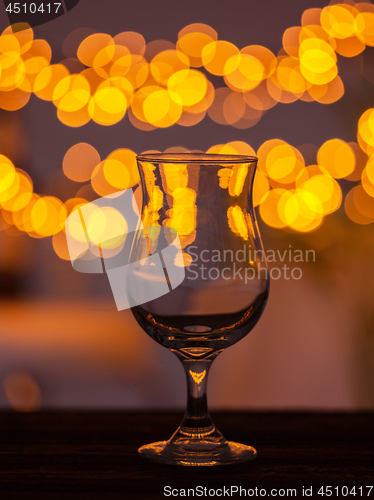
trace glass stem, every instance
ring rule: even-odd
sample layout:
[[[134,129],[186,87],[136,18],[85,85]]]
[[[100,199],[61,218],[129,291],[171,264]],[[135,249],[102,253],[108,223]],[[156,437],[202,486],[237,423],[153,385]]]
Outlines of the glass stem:
[[[187,388],[188,392],[187,401],[187,408],[181,425],[177,432],[190,439],[200,439],[205,436],[215,435],[218,438],[217,431],[210,417],[207,406],[207,398],[206,394],[208,373],[213,360],[195,360],[181,359],[187,378]]]

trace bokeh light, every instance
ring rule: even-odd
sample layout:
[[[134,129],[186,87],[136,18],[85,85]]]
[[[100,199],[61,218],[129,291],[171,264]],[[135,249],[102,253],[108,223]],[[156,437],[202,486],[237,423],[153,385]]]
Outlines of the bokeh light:
[[[362,183],[362,186],[367,193],[371,196],[374,197],[374,157],[370,157],[362,173],[361,179]]]
[[[283,49],[276,58],[268,48],[258,45],[250,45],[240,50],[229,41],[219,40],[217,32],[209,25],[196,23],[188,25],[179,32],[177,44],[164,40],[154,40],[146,44],[143,34],[127,31],[113,36],[86,28],[75,29],[66,39],[62,49],[69,58],[51,66],[51,50],[46,40],[34,40],[31,27],[15,34],[8,28],[0,37],[0,106],[11,111],[19,109],[26,105],[32,92],[43,100],[53,100],[58,109],[57,116],[68,127],[82,127],[91,120],[103,126],[114,125],[123,119],[128,108],[130,123],[141,130],[169,127],[177,123],[183,126],[192,126],[203,120],[213,100],[215,88],[202,72],[189,69],[203,67],[215,77],[222,77],[226,86],[238,96],[226,93],[225,102],[217,96],[215,108],[209,115],[218,123],[245,129],[257,123],[264,112],[278,103],[291,103],[298,99],[308,102],[315,100],[323,104],[331,104],[344,96],[344,85],[338,74],[336,52],[348,58],[358,55],[372,42],[374,9],[371,4],[342,4],[329,5],[323,9],[308,9],[302,14],[301,26],[290,27],[283,34]],[[243,105],[241,94],[247,106]]]
[[[264,79],[265,75],[264,67],[261,61],[252,55],[240,53],[231,57],[227,60],[224,68],[225,80],[226,84],[232,89],[239,92],[246,92],[255,88]]]
[[[64,226],[67,215],[67,209],[61,201],[54,197],[46,196],[37,200],[33,206],[30,215],[30,222],[34,232],[41,236],[51,236],[61,231]]]
[[[345,210],[349,218],[354,222],[364,225],[374,222],[374,197],[372,197],[367,193],[363,187],[359,185],[351,189],[347,195],[345,199]]]
[[[351,37],[357,33],[357,23],[355,17],[358,13],[357,9],[353,9],[350,5],[338,4],[336,5],[331,5],[324,8],[321,13],[320,21],[323,28],[328,34],[335,38],[342,39]]]
[[[118,149],[110,154],[107,158],[107,162],[104,165],[104,174],[107,181],[113,186],[122,190],[130,188],[136,185],[140,179],[136,159],[136,153],[129,149]],[[112,168],[109,166],[112,165]]]
[[[200,23],[190,24],[179,32],[177,42],[154,40],[147,43],[141,33],[127,31],[113,36],[82,27],[68,35],[63,45],[63,51],[67,59],[51,65],[52,50],[45,40],[35,39],[33,30],[25,24],[22,30],[7,28],[0,37],[0,108],[11,112],[26,107],[32,94],[55,105],[58,119],[68,127],[81,127],[92,121],[103,126],[115,125],[128,116],[130,123],[140,130],[149,131],[174,125],[193,126],[208,118],[221,125],[245,130],[257,124],[264,113],[279,103],[289,104],[299,99],[329,105],[342,98],[346,89],[338,72],[337,55],[348,58],[359,56],[361,72],[370,83],[374,83],[371,52],[365,47],[374,47],[374,7],[371,3],[351,2],[331,3],[322,9],[314,8],[303,12],[300,26],[289,27],[283,34],[283,47],[276,56],[268,48],[258,45],[249,45],[241,50],[229,41],[221,40],[213,27]],[[317,165],[307,164],[298,148],[279,139],[266,140],[258,149],[259,167],[254,182],[254,201],[264,222],[273,227],[299,232],[311,231],[319,227],[326,216],[338,210],[342,202],[341,179],[358,183],[345,195],[344,208],[349,219],[360,224],[373,223],[374,175],[374,112],[372,108],[364,112],[358,122],[357,141],[349,143],[337,138],[328,140],[318,148]],[[102,159],[94,147],[80,142],[69,149],[63,159],[63,172],[71,181],[86,183],[75,197],[63,202],[51,196],[41,196],[34,192],[31,178],[4,156],[0,155],[0,208],[7,225],[36,238],[51,236],[54,250],[62,259],[67,258],[63,222],[69,212],[97,196],[104,196],[136,185],[140,181],[133,150],[120,148]],[[187,186],[183,184],[183,172],[179,171],[180,182],[169,172],[170,195],[175,198],[175,211],[171,216],[176,225],[185,215],[186,207],[197,210]],[[209,153],[256,155],[252,146],[242,140],[211,146]],[[222,172],[219,185],[235,191],[236,181]],[[230,219],[240,233],[240,213],[230,212]],[[193,222],[184,236],[184,244],[193,238]],[[154,217],[156,212],[149,211],[149,217]]]
[[[311,83],[320,85],[325,84],[333,80],[337,75],[336,56],[335,52],[329,43],[318,38],[306,38],[300,45],[299,51],[300,63],[300,71],[307,81]]]
[[[279,188],[268,191],[262,199],[259,210],[260,215],[262,220],[269,226],[275,228],[284,228],[287,224],[281,218],[279,214],[279,202],[283,195],[289,191]]]
[[[94,169],[101,162],[100,156],[96,149],[92,146],[86,143],[78,143],[70,148],[65,155],[63,161],[63,170],[65,175],[70,179],[77,182],[82,182],[89,181]]]
[[[42,392],[37,382],[32,376],[24,372],[18,371],[9,373],[5,376],[2,383],[4,392],[10,406],[13,409],[20,412],[30,412],[40,410],[42,403]]]
[[[339,139],[333,139],[325,142],[319,149],[317,157],[318,164],[330,174],[333,178],[342,178],[347,176],[354,171],[356,161],[354,152],[351,146],[347,143]]]
[[[77,52],[77,56],[82,63],[86,66],[93,67],[96,59],[99,54],[102,53],[101,62],[105,61],[109,62],[110,58],[110,54],[114,55],[114,50],[115,44],[113,38],[109,35],[102,33],[96,33],[91,35],[84,39],[78,48]]]
[[[233,44],[229,42],[221,40],[218,40],[205,45],[202,51],[202,60],[205,68],[214,75],[221,76],[233,71],[238,67],[240,60],[236,58],[234,64],[227,65],[228,60],[234,56],[239,56],[239,49]]]
[[[179,32],[178,39],[177,48],[188,56],[190,65],[194,67],[199,67],[203,66],[202,54],[204,47],[213,42],[217,41],[218,36],[216,31],[208,25],[196,23],[187,26]]]

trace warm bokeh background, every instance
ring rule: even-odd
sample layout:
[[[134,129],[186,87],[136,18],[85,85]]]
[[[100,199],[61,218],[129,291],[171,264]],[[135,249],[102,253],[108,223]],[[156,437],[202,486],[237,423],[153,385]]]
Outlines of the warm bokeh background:
[[[81,0],[73,10],[50,23],[13,35],[0,4],[0,30],[6,30],[0,40],[0,239],[0,405],[24,411],[45,407],[143,408],[184,406],[185,386],[180,362],[141,331],[129,311],[117,312],[106,275],[82,275],[73,270],[68,258],[63,227],[67,214],[79,204],[136,184],[135,153],[151,150],[195,150],[259,155],[259,162],[254,196],[265,249],[315,249],[316,262],[298,263],[304,273],[300,280],[273,279],[269,303],[260,321],[250,335],[221,355],[212,367],[209,391],[209,405],[218,408],[373,408],[374,402],[373,264],[374,167],[374,113],[371,109],[374,79],[374,8],[373,3],[309,1],[220,1],[219,8],[211,3],[140,0],[136,2]]]

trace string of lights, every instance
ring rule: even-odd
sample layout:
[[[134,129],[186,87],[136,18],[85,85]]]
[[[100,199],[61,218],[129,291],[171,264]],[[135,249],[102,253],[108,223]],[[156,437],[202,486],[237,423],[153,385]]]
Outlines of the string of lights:
[[[91,121],[103,126],[112,126],[127,117],[134,127],[146,131],[178,125],[185,127],[193,126],[205,119],[240,129],[247,129],[257,124],[264,113],[279,103],[289,104],[299,100],[327,105],[338,101],[344,94],[344,84],[338,73],[338,56],[353,58],[374,45],[374,5],[369,2],[347,2],[307,10],[303,13],[300,26],[288,28],[283,35],[283,46],[276,55],[264,46],[252,45],[240,49],[229,41],[219,40],[217,32],[206,24],[192,24],[180,30],[177,43],[159,40],[147,43],[141,33],[125,32],[113,37],[104,33],[83,34],[85,30],[77,30],[68,36],[62,47],[68,58],[57,64],[51,64],[52,51],[47,41],[34,38],[33,30],[26,26],[8,27],[0,37],[0,109],[16,111],[26,106],[32,94],[56,107],[57,119],[69,127],[81,127]],[[346,142],[338,138],[327,141],[318,149],[316,165],[306,165],[301,151],[281,139],[268,140],[256,151],[247,143],[239,141],[211,146],[208,153],[257,155],[259,160],[254,189],[254,205],[258,206],[261,219],[271,227],[301,232],[313,231],[321,225],[325,217],[338,209],[344,200],[339,179],[346,179],[355,183],[344,198],[345,212],[350,219],[360,225],[374,222],[374,109],[367,109],[358,120],[357,142]],[[9,158],[0,154],[0,207],[5,226],[14,226],[36,238],[52,237],[53,246],[59,258],[69,259],[64,231],[65,220],[71,212],[87,202],[82,188],[73,198],[63,202],[53,196],[40,196],[34,192],[30,175],[13,165]],[[103,160],[92,145],[80,143],[70,148],[63,160],[63,173],[74,182],[89,183],[100,197],[137,185],[139,180],[134,151],[119,148]],[[181,174],[179,184],[174,179],[173,190],[178,189],[179,210],[183,210],[183,199],[189,205],[191,201]],[[222,86],[215,87],[208,76],[221,77]],[[370,81],[370,70],[363,64],[362,75]]]

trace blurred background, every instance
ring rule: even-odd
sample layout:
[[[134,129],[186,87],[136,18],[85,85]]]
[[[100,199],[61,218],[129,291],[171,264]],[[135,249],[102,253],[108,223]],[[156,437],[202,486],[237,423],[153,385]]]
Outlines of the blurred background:
[[[137,188],[139,179],[134,155],[147,151],[200,151],[257,155],[260,161],[254,188],[256,211],[265,249],[277,251],[314,250],[315,260],[285,263],[302,271],[300,280],[273,277],[268,305],[259,323],[248,336],[219,356],[212,367],[208,394],[210,407],[224,409],[361,409],[374,407],[373,255],[374,189],[374,5],[370,2],[287,1],[270,0],[211,3],[139,0],[135,2],[80,0],[76,7],[55,20],[31,29],[21,25],[10,29],[4,5],[0,6],[0,255],[0,407],[30,412],[42,408],[179,408],[185,405],[186,391],[182,367],[174,355],[151,340],[137,325],[130,311],[117,312],[106,274],[80,274],[71,268],[64,229],[65,217],[84,203],[128,187]],[[277,259],[269,267],[283,267]]]

